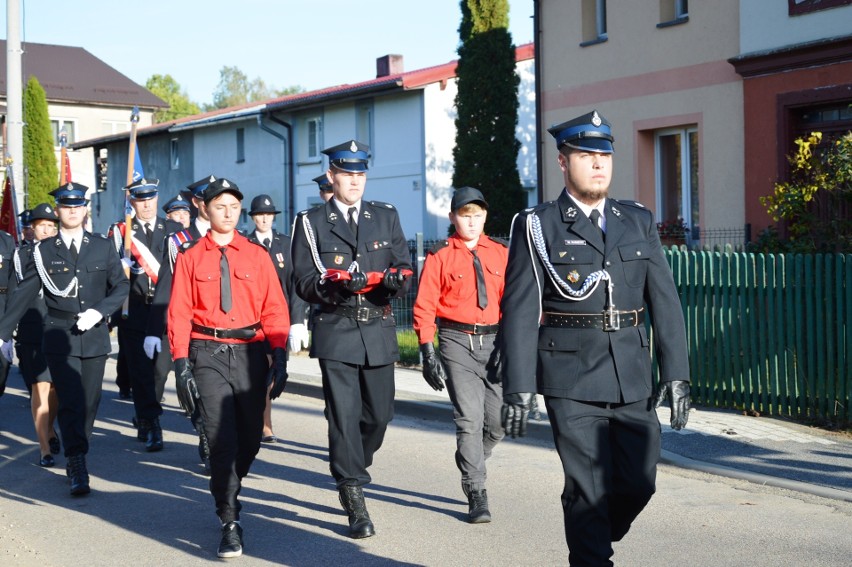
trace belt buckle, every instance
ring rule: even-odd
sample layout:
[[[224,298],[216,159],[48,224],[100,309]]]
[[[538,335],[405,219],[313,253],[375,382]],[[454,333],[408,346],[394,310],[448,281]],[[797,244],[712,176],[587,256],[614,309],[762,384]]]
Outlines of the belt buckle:
[[[480,334],[479,331],[480,324],[476,323],[474,323],[473,326],[473,334],[476,335]]]
[[[609,332],[616,331],[620,330],[620,321],[618,312],[611,307],[603,312],[604,331]]]
[[[355,320],[359,322],[365,322],[369,321],[369,307],[357,307],[355,314]]]
[[[214,339],[215,339],[224,338],[220,336],[219,337],[219,333],[220,329],[216,328],[213,328],[213,335]]]

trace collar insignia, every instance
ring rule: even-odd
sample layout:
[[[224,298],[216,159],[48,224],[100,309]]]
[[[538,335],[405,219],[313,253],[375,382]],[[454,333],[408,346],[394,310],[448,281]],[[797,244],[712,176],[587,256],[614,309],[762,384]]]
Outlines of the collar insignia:
[[[611,210],[617,217],[620,217],[622,213],[621,212],[621,211],[614,206],[613,207],[612,205]]]

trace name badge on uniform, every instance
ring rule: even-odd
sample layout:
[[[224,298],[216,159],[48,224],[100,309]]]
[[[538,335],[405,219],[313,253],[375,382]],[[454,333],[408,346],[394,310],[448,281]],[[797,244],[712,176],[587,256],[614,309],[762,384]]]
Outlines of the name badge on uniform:
[[[571,246],[580,246],[585,245],[588,243],[584,240],[580,239],[581,240],[566,240],[564,241],[564,245]]]
[[[283,254],[279,252],[280,253],[276,253],[276,260],[277,258],[279,268],[284,268],[285,263],[284,262]]]

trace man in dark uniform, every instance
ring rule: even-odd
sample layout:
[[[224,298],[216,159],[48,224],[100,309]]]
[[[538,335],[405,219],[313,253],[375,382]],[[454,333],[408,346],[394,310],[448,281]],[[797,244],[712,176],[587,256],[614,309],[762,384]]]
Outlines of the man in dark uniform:
[[[595,111],[549,129],[556,140],[565,187],[558,199],[521,212],[513,222],[501,321],[504,373],[504,427],[510,436],[524,435],[528,413],[535,391],[543,395],[566,479],[562,499],[570,565],[611,566],[612,542],[621,540],[655,491],[656,468],[660,453],[660,426],[655,409],[648,336],[644,324],[647,313],[652,318],[661,376],[658,393],[671,396],[672,428],[681,429],[688,419],[689,375],[684,320],[672,275],[663,253],[652,213],[636,202],[608,198],[612,169],[613,139],[609,123]]]
[[[163,436],[159,418],[163,411],[160,403],[166,379],[171,368],[171,361],[167,352],[162,352],[153,360],[147,356],[143,346],[158,276],[162,263],[167,260],[164,243],[166,234],[182,229],[182,225],[157,215],[158,193],[158,180],[143,178],[127,187],[130,205],[135,212],[130,228],[130,250],[126,251],[126,233],[124,220],[112,226],[109,232],[124,265],[130,269],[130,290],[126,314],[122,313],[118,323],[119,348],[126,358],[132,387],[135,412],[134,422],[137,428],[137,439],[145,442],[146,451],[155,452],[163,449]]]
[[[179,193],[178,195],[166,202],[162,209],[168,219],[178,223],[184,228],[188,228],[191,221],[190,204],[184,196]]]
[[[83,227],[87,211],[86,186],[69,182],[50,193],[56,198],[60,227],[59,236],[41,241],[34,246],[32,259],[23,270],[24,277],[10,299],[9,308],[0,320],[0,339],[4,343],[9,340],[16,324],[42,289],[47,307],[43,349],[59,400],[58,419],[64,447],[72,496],[90,493],[89,478],[85,460],[100,398],[106,360],[111,348],[109,333],[105,319],[118,310],[128,295],[129,285],[119,257],[112,244],[106,237],[86,232]]]
[[[310,355],[320,361],[329,432],[330,469],[338,487],[341,504],[349,517],[350,535],[355,538],[371,537],[375,532],[365,505],[362,487],[372,480],[367,470],[382,443],[387,427],[393,416],[394,386],[394,364],[399,358],[395,321],[390,304],[390,299],[404,294],[411,268],[408,248],[395,208],[389,204],[362,200],[370,151],[365,144],[352,140],[323,151],[331,160],[327,176],[333,186],[334,198],[323,205],[298,214],[294,223],[292,251],[297,293],[306,301],[318,305],[321,312],[314,319]]]
[[[7,296],[9,284],[14,280],[13,263],[13,258],[16,248],[15,242],[11,235],[4,231],[0,231],[0,316],[4,313],[7,303]],[[0,354],[0,396],[2,396],[5,390],[6,383],[10,369],[12,357],[11,352],[11,345],[9,345],[6,352]]]
[[[250,241],[262,246],[268,251],[289,307],[290,325],[288,340],[288,347],[291,352],[299,352],[303,346],[308,347],[308,333],[306,323],[309,305],[295,293],[292,275],[292,265],[290,255],[290,238],[272,229],[275,215],[280,214],[269,195],[261,194],[252,199],[249,215],[255,224],[255,229],[246,236]],[[262,442],[273,443],[277,442],[272,425],[271,413],[272,401],[268,399],[264,413],[264,424]]]
[[[223,178],[211,183],[206,189],[203,205],[211,221],[211,229],[206,236],[183,248],[176,263],[173,287],[168,312],[168,334],[175,360],[177,392],[183,408],[191,414],[199,405],[210,440],[211,467],[210,488],[222,526],[222,537],[217,553],[219,557],[234,557],[242,554],[241,504],[238,500],[242,479],[247,475],[261,444],[263,410],[267,396],[267,376],[272,386],[268,396],[274,398],[281,394],[286,383],[286,348],[289,319],[286,301],[275,271],[269,263],[265,249],[250,242],[236,231],[241,211],[242,194],[235,183]],[[272,350],[269,364],[266,340]]]
[[[328,202],[333,196],[333,189],[332,185],[329,181],[326,172],[321,175],[314,178],[313,177],[313,181],[318,184],[318,188],[320,197],[324,202]]]
[[[169,353],[169,347],[163,345],[163,339],[166,335],[167,309],[171,295],[174,267],[179,250],[206,235],[211,226],[206,211],[203,207],[204,191],[216,178],[211,174],[187,186],[191,201],[198,214],[188,227],[168,234],[166,245],[166,259],[161,264],[143,346],[148,357],[154,359],[164,351]],[[209,446],[200,413],[197,409],[190,417],[199,437],[198,453],[206,475],[210,473],[210,461]]]

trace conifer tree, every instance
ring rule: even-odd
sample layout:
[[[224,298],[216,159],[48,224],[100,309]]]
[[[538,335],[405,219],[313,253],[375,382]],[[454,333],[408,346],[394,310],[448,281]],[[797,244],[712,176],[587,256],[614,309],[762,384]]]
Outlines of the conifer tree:
[[[56,155],[54,151],[54,137],[50,122],[45,92],[36,77],[30,76],[23,94],[23,151],[25,171],[25,180],[28,197],[27,205],[31,207],[44,202],[54,202],[49,193],[59,185],[59,173]],[[18,205],[23,211],[23,202]]]
[[[457,110],[453,184],[456,188],[470,186],[480,189],[490,206],[486,227],[487,234],[508,235],[511,221],[515,213],[525,206],[525,196],[521,189],[517,160],[520,145],[515,132],[518,121],[518,88],[520,80],[515,70],[515,49],[508,28],[509,0],[460,0],[462,19],[459,31],[460,35],[459,60],[457,69],[458,89],[455,101]]]

